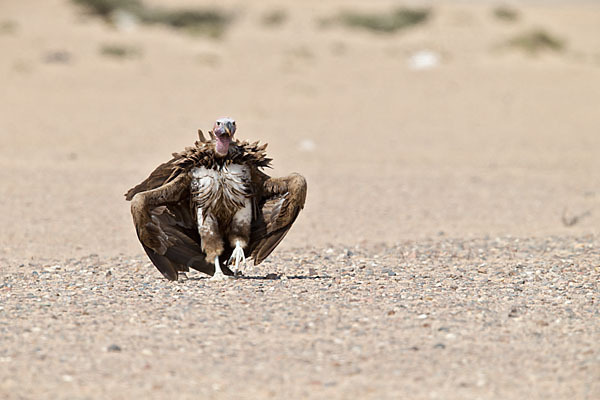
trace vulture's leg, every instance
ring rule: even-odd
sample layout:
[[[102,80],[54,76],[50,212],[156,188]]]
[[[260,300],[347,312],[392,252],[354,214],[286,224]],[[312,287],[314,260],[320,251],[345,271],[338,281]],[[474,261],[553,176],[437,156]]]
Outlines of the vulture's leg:
[[[188,277],[186,273],[182,271],[178,271],[178,281],[184,281],[188,280]]]
[[[233,217],[228,238],[230,244],[234,249],[230,258],[228,261],[228,266],[236,274],[240,269],[240,263],[243,263],[245,269],[247,265],[244,249],[247,245],[249,240],[252,220],[252,206],[251,199],[246,198],[243,207],[236,212]]]
[[[219,258],[224,249],[224,245],[216,218],[210,213],[203,217],[201,210],[198,210],[198,215],[199,233],[201,237],[203,251],[206,253],[207,259],[213,259],[215,264],[215,273],[210,280],[224,280],[232,277],[224,275],[220,265]]]
[[[215,271],[214,275],[210,278],[210,280],[214,281],[218,281],[230,279],[233,277],[224,275],[221,269],[218,256],[216,256],[215,259]]]
[[[247,267],[246,260],[243,247],[241,241],[237,240],[235,246],[235,247],[229,260],[228,265],[237,276],[239,270],[240,262],[242,262],[245,269]]]

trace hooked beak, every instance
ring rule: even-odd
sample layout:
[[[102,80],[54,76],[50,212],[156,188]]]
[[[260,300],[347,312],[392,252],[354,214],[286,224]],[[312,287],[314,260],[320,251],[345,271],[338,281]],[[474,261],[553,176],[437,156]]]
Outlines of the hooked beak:
[[[224,125],[224,130],[227,135],[231,138],[233,135],[234,131],[234,127],[232,123],[228,122]]]

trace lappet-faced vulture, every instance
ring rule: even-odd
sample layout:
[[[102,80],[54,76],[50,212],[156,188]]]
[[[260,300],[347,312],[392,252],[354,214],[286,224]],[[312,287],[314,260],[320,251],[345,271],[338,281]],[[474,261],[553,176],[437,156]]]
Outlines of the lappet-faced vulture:
[[[220,118],[216,122],[207,140],[199,130],[200,140],[180,153],[174,153],[172,159],[158,166],[147,179],[124,194],[131,203],[131,210],[138,237],[149,258],[162,274],[170,280],[177,280],[180,273],[188,272],[190,267],[211,276],[215,280],[227,279],[238,271],[247,258],[252,258],[255,265],[261,263],[282,240],[296,219],[305,202],[307,186],[304,178],[296,173],[280,178],[272,178],[262,171],[271,161],[265,154],[266,145],[235,140],[236,122],[230,118]]]

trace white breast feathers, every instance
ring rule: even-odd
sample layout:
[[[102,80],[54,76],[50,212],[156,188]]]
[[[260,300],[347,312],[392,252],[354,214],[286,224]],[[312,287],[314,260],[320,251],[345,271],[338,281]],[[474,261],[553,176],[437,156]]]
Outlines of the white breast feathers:
[[[204,167],[193,168],[191,172],[192,179],[191,186],[191,191],[192,199],[196,206],[208,213],[219,209],[228,213],[233,214],[244,206],[248,198],[251,194],[250,175],[249,169],[246,165],[233,164],[217,169],[208,169]]]

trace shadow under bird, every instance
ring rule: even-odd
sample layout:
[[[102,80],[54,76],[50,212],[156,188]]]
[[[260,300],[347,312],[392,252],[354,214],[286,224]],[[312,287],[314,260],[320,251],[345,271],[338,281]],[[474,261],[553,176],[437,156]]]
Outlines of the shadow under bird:
[[[180,273],[188,272],[190,267],[211,276],[213,280],[227,279],[239,271],[242,264],[246,266],[246,258],[252,258],[255,265],[261,263],[278,245],[292,226],[305,202],[307,186],[304,178],[296,173],[280,178],[273,178],[261,171],[271,163],[265,152],[266,146],[235,139],[236,123],[232,118],[221,118],[216,121],[208,140],[199,130],[199,141],[179,153],[174,153],[172,159],[158,166],[149,177],[126,193],[126,200],[131,201],[131,212],[139,240],[152,262],[168,280],[177,280]]]

